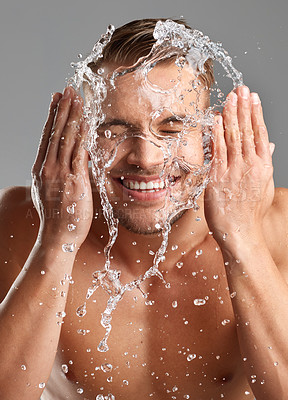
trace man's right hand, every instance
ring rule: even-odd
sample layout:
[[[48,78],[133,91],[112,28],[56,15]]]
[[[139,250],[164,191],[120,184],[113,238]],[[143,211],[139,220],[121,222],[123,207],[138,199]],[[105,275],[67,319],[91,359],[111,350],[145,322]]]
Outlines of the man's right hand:
[[[57,92],[53,96],[47,121],[44,128],[35,162],[32,169],[32,199],[40,218],[40,226],[38,239],[42,244],[55,245],[71,244],[78,249],[86,238],[92,222],[93,212],[92,194],[88,168],[88,154],[84,146],[88,131],[87,123],[83,119],[83,100],[72,87],[66,87],[63,94]]]

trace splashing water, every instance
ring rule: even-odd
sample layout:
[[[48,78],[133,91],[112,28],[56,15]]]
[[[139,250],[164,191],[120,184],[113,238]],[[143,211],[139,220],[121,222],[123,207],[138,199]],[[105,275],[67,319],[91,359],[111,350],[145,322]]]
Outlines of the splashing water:
[[[75,68],[75,74],[68,82],[79,92],[84,89],[85,99],[84,115],[89,124],[87,147],[92,163],[92,172],[99,194],[104,216],[109,230],[109,240],[104,249],[105,261],[104,269],[93,272],[92,284],[87,291],[87,301],[100,286],[109,296],[106,308],[102,314],[101,323],[105,330],[105,335],[98,347],[99,351],[103,352],[108,350],[107,342],[111,329],[112,314],[125,292],[138,288],[143,293],[140,286],[148,277],[157,276],[169,287],[159,270],[159,264],[164,261],[168,242],[168,237],[173,219],[182,211],[190,208],[198,210],[197,200],[209,182],[208,176],[211,164],[211,144],[215,110],[224,105],[222,100],[223,96],[219,88],[215,89],[217,93],[217,100],[214,105],[204,108],[199,106],[205,93],[210,95],[211,91],[201,80],[201,74],[205,74],[205,62],[209,59],[219,62],[223,67],[227,77],[232,79],[234,88],[243,84],[242,74],[233,67],[231,58],[219,43],[214,43],[200,31],[189,29],[171,20],[157,22],[154,32],[155,43],[148,55],[138,60],[134,65],[126,67],[122,66],[109,73],[100,65],[96,73],[90,66],[100,64],[104,48],[111,39],[115,28],[110,24],[106,32],[94,46],[87,58],[71,65]],[[159,174],[160,180],[159,187],[167,189],[163,206],[157,210],[153,229],[162,233],[162,242],[154,257],[153,263],[144,274],[128,284],[122,285],[120,279],[120,271],[111,269],[110,254],[118,234],[118,225],[120,217],[116,218],[106,186],[107,175],[119,151],[132,137],[143,140],[162,152],[163,160],[163,168]],[[116,132],[105,126],[106,115],[111,107],[110,97],[120,87],[123,79],[132,79],[139,90],[139,96],[149,101],[151,107],[149,129],[145,132],[130,132],[126,129]],[[177,71],[175,79],[168,86],[153,78],[153,72],[163,61],[170,58],[174,59]],[[204,156],[201,162],[192,162],[187,155],[189,144],[189,138],[197,128],[202,139],[201,148]],[[169,118],[172,122],[182,126],[177,133],[159,132],[157,127],[163,118]],[[189,89],[183,90],[182,83],[188,67],[194,73],[189,82]],[[76,310],[79,317],[86,315],[86,302]],[[130,185],[130,189],[135,189],[136,183],[126,182],[123,177],[123,185]],[[73,214],[76,203],[66,208],[68,213]],[[206,300],[196,299],[194,305],[204,305]],[[64,244],[63,251],[71,251],[70,244]],[[184,116],[179,114],[179,106],[184,110]]]

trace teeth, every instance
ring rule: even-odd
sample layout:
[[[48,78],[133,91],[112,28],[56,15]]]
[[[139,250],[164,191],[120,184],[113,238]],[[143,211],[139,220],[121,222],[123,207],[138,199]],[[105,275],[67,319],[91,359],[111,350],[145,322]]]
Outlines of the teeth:
[[[151,181],[147,182],[141,181],[132,181],[125,179],[123,180],[121,179],[124,186],[133,190],[141,190],[143,191],[150,190],[148,191],[153,190],[151,191],[162,189],[165,187],[165,183],[162,181]]]

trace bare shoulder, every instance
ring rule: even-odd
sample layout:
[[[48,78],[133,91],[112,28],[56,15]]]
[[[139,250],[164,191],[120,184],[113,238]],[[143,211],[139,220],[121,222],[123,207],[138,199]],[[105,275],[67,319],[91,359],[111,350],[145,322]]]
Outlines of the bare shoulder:
[[[288,273],[288,188],[276,188],[273,202],[271,207],[265,218],[264,225],[264,233],[272,255],[275,262],[279,268],[286,268],[285,274]]]
[[[22,187],[11,187],[0,190],[0,234],[1,238],[0,245],[0,297],[3,298],[3,293],[7,292],[12,283],[21,270],[35,242],[38,233],[39,221],[37,213],[33,206],[30,193],[30,188]]]
[[[0,230],[7,230],[11,225],[15,230],[22,225],[27,225],[29,219],[37,219],[37,213],[34,208],[31,196],[29,187],[8,187],[0,190]]]

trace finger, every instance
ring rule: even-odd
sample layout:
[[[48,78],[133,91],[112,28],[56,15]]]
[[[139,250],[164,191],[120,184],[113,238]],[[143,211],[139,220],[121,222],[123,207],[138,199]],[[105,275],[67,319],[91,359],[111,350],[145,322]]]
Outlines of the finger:
[[[63,94],[58,106],[57,113],[50,137],[47,151],[46,160],[48,162],[55,163],[57,159],[58,155],[59,143],[61,139],[64,127],[67,121],[70,111],[71,105],[71,101],[74,97],[75,91],[70,87],[66,87]]]
[[[212,171],[211,177],[212,179],[216,177],[215,175],[219,169],[226,171],[227,167],[227,149],[225,140],[224,136],[224,132],[223,119],[221,115],[217,115],[214,119],[215,122],[213,126],[213,133],[214,137],[213,142],[213,154]]]
[[[52,98],[49,109],[48,117],[44,126],[37,153],[33,167],[33,171],[35,172],[39,172],[45,158],[53,124],[54,122],[57,106],[63,94],[59,93],[55,93]]]
[[[72,170],[75,175],[78,172],[82,172],[86,170],[88,173],[88,152],[86,149],[86,143],[89,130],[89,127],[87,122],[83,120],[81,123],[80,127],[80,131],[76,138],[76,140],[73,153],[72,164]]]
[[[227,159],[228,165],[233,163],[241,156],[242,158],[242,153],[240,135],[238,123],[237,110],[237,105],[238,99],[236,93],[231,92],[228,96],[226,105],[223,110],[223,118],[225,134],[225,139],[227,150]]]
[[[244,158],[251,160],[255,153],[255,148],[254,137],[251,119],[251,111],[250,92],[249,88],[245,86],[242,86],[237,88],[236,92],[238,96],[238,108],[237,112],[239,128],[242,141],[242,149]]]
[[[251,117],[254,134],[255,147],[257,155],[263,158],[269,159],[271,157],[269,145],[269,139],[268,134],[264,120],[262,107],[260,99],[257,93],[251,93],[252,112]]]
[[[68,166],[70,169],[72,166],[72,156],[75,143],[77,135],[79,135],[80,129],[81,120],[83,113],[83,103],[82,98],[76,95],[71,103],[70,112],[66,123],[61,136],[60,141],[58,155],[58,159],[61,166]]]
[[[275,150],[275,143],[271,142],[269,144],[269,148],[271,156],[272,156]]]

